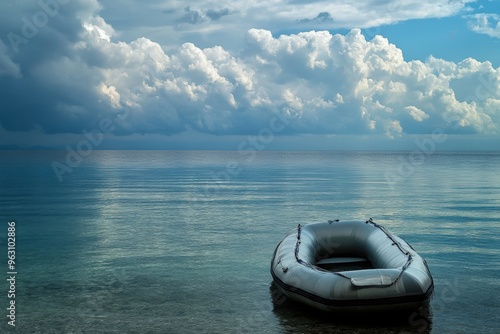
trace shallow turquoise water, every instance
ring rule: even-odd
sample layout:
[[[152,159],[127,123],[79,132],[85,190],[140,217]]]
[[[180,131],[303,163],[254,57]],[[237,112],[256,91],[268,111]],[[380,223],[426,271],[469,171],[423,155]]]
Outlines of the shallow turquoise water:
[[[352,152],[260,152],[254,156],[238,152],[202,151],[95,151],[59,181],[51,165],[55,161],[64,162],[64,151],[0,151],[0,255],[3,259],[0,274],[7,278],[7,222],[15,219],[17,226],[16,328],[19,333],[397,333],[497,333],[500,305],[498,295],[500,271],[500,173],[500,153],[435,153],[413,161],[410,153]],[[365,219],[370,217],[408,241],[428,262],[436,283],[436,292],[430,308],[431,316],[423,320],[419,313],[410,319],[356,320],[348,321],[278,300],[273,303],[269,263],[275,246],[287,232],[298,224],[335,219]],[[1,303],[6,315],[8,285],[4,279]],[[12,329],[3,315],[2,332]]]

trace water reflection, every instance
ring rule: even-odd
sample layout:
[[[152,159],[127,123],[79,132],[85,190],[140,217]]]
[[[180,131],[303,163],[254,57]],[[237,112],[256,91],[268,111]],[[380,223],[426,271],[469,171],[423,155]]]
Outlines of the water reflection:
[[[365,334],[385,334],[389,333],[408,334],[414,333],[425,334],[431,333],[432,329],[432,311],[430,305],[423,306],[419,309],[412,313],[370,314],[343,314],[325,313],[292,301],[282,294],[273,281],[270,285],[269,290],[273,304],[273,311],[279,321],[283,333],[327,333],[338,334],[342,333]]]

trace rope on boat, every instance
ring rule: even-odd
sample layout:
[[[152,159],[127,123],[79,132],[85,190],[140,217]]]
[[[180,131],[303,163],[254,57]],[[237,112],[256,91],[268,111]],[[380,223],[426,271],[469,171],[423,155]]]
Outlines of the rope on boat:
[[[382,226],[374,222],[372,218],[370,218],[364,223],[370,224],[379,229],[394,243],[391,245],[396,245],[403,254],[408,256],[407,261],[403,266],[398,276],[389,284],[386,286],[391,286],[397,283],[400,279],[404,273],[413,261],[413,257],[409,251],[405,250],[401,244]],[[301,234],[303,226],[300,224],[298,224],[297,231],[297,240],[294,252],[295,256],[297,262],[310,268],[317,270],[330,272],[321,268],[314,266],[307,262],[299,258],[299,249],[301,242]],[[346,276],[339,272],[331,272],[332,273],[350,280],[351,278]],[[285,273],[288,269],[282,268]],[[330,225],[333,221],[329,221]],[[335,220],[336,221],[340,220]]]
[[[393,245],[396,245],[402,253],[406,255],[410,255],[410,253],[402,247],[402,246],[384,227],[374,222],[372,218],[371,218],[365,222],[368,224],[370,224],[378,228],[384,232],[391,241],[393,241]]]
[[[299,248],[301,241],[301,237],[302,225],[300,224],[298,224],[297,231],[297,240],[294,252],[295,252],[295,257],[298,263],[305,264],[305,262],[299,258]]]

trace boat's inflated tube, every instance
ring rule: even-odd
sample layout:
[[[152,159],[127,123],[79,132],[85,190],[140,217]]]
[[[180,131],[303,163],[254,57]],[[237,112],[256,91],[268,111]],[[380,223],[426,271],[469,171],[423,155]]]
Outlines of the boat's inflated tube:
[[[383,227],[370,220],[366,221],[332,221],[299,226],[291,231],[278,245],[274,253],[271,264],[271,273],[278,288],[289,298],[326,311],[370,311],[413,310],[428,302],[433,292],[434,287],[431,274],[424,259],[416,253],[410,245],[400,238],[391,234]],[[362,262],[370,263],[369,269],[335,269],[335,264]],[[334,263],[334,269],[326,270],[324,264]]]

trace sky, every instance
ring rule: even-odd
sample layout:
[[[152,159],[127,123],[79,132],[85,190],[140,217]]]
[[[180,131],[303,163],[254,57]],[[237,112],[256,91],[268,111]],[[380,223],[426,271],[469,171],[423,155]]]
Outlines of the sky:
[[[500,1],[493,0],[367,0],[363,1],[341,0],[200,1],[154,0],[143,1],[69,0],[9,1],[0,2],[0,146],[25,147],[116,149],[195,149],[400,150],[500,150]]]

